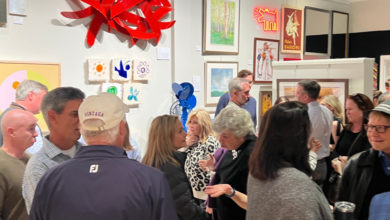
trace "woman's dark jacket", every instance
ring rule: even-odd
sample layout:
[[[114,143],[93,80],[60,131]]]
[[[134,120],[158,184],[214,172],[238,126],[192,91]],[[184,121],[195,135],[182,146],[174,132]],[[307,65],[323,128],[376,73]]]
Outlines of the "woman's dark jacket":
[[[174,152],[173,157],[179,162],[179,166],[169,162],[162,165],[160,169],[164,173],[166,178],[168,181],[175,204],[178,217],[182,220],[208,220],[209,216],[196,202],[193,197],[192,189],[186,175],[184,171],[184,163],[186,158],[186,154],[182,152]]]

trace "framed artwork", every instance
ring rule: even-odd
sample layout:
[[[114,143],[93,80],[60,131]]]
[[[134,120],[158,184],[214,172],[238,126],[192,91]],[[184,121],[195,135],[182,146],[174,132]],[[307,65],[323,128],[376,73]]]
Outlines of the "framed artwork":
[[[282,27],[281,42],[282,46],[281,48],[281,52],[286,53],[302,53],[303,46],[303,42],[302,31],[304,26],[303,23],[303,10],[301,9],[286,7],[282,7]]]
[[[110,60],[106,59],[92,58],[93,59],[88,59],[88,78],[89,82],[105,82],[109,81],[110,73]]]
[[[123,57],[125,58],[120,58],[112,59],[111,66],[111,78],[113,81],[120,82],[127,82],[131,80],[131,74],[133,69],[132,64],[133,61],[132,58],[127,58]]]
[[[240,0],[204,0],[203,8],[203,50],[203,54],[230,54],[237,55],[239,51],[239,22]]]
[[[253,78],[254,83],[272,83],[273,72],[272,61],[279,61],[279,41],[277,40],[258,38],[254,38],[254,47],[253,68],[253,72],[254,80]]]
[[[206,80],[205,89],[205,106],[216,106],[220,98],[224,93],[228,92],[228,85],[231,79],[237,76],[238,70],[238,62],[205,62],[205,82]]]
[[[59,63],[44,63],[22,62],[0,61],[0,113],[4,111],[15,99],[15,93],[18,86],[22,81],[28,79],[37,81],[47,86],[49,91],[60,86],[61,78],[61,69]],[[38,114],[40,115],[36,115],[40,127],[43,132],[48,131],[48,128],[43,118],[42,114]]]
[[[258,120],[258,125],[260,125],[261,121],[266,111],[268,111],[272,106],[272,91],[260,91],[259,93],[259,97]]]
[[[314,79],[320,84],[321,88],[318,102],[325,96],[330,95],[335,95],[339,99],[343,106],[345,106],[345,100],[348,95],[349,87],[349,79]],[[295,95],[297,84],[301,79],[277,79],[277,97],[284,96],[288,97],[290,101],[295,100]]]

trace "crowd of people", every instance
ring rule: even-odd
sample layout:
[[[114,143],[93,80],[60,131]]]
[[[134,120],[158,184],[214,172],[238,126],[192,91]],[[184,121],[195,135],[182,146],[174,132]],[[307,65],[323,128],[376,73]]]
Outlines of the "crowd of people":
[[[275,219],[324,220],[333,219],[332,209],[337,201],[352,202],[355,206],[353,214],[355,219],[390,219],[390,212],[386,205],[390,199],[390,93],[375,93],[373,99],[360,92],[346,96],[345,109],[335,95],[320,97],[321,86],[314,80],[309,79],[298,82],[295,97],[279,97],[271,108],[265,113],[257,130],[256,100],[250,96],[253,75],[249,70],[242,70],[229,84],[229,92],[221,97],[214,121],[205,109],[192,110],[185,124],[176,115],[162,115],[155,117],[150,126],[145,154],[141,158],[132,142],[127,118],[128,108],[117,96],[109,93],[87,96],[79,89],[71,87],[61,87],[48,91],[47,87],[36,81],[28,80],[21,83],[16,91],[16,100],[1,114],[0,157],[0,219],[60,220],[65,219],[123,219],[206,220]],[[43,135],[34,116],[41,111],[50,133]],[[26,151],[34,144],[34,152]]]

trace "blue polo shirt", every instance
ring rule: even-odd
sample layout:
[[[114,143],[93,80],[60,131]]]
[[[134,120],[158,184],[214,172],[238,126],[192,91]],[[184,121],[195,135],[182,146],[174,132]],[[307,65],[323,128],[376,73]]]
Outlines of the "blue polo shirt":
[[[134,160],[128,159],[124,150],[118,147],[106,146],[85,146],[80,149],[74,158],[47,171],[40,181],[36,189],[32,207],[30,214],[30,220],[61,220],[66,219],[79,220],[102,220],[113,219],[117,220],[126,219],[148,219],[152,220],[157,219],[176,220],[178,219],[170,190],[167,182],[162,172],[150,167],[145,166]]]

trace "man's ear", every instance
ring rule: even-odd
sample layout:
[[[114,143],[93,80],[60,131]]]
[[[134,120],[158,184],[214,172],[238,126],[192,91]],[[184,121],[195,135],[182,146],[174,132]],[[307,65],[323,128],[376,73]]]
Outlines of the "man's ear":
[[[32,101],[34,99],[34,95],[35,95],[33,91],[31,91],[27,94],[26,98],[28,101]]]
[[[14,137],[16,135],[15,132],[16,130],[14,128],[10,127],[8,128],[7,129],[7,133],[10,137]]]
[[[50,124],[54,124],[52,123],[56,122],[57,117],[57,113],[53,110],[49,110],[47,113],[48,120]]]
[[[125,122],[122,120],[120,123],[120,127],[119,131],[120,135],[121,135],[125,136],[127,132]]]

